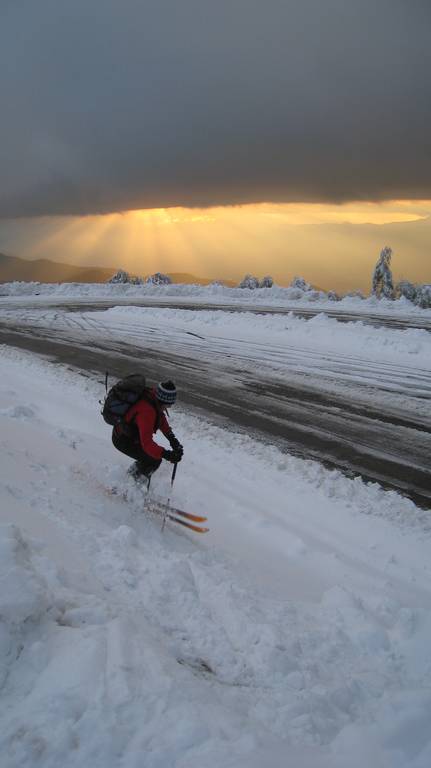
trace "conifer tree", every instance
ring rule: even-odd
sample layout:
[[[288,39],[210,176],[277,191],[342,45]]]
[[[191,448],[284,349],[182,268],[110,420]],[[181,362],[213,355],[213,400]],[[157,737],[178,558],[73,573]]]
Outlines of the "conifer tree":
[[[390,267],[392,255],[392,249],[386,245],[381,252],[373,274],[372,289],[372,293],[379,298],[384,297],[390,299],[394,299],[394,290],[392,274]]]

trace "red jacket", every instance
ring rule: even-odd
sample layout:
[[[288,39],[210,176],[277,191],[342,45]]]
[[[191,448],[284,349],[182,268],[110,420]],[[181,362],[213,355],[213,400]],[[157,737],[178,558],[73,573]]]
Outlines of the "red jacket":
[[[142,449],[146,454],[155,459],[161,459],[164,449],[153,440],[153,436],[159,429],[166,437],[170,431],[170,427],[164,412],[154,400],[154,404],[146,400],[139,400],[136,404],[131,407],[127,414],[125,419],[127,423],[134,422],[138,428],[139,438]]]

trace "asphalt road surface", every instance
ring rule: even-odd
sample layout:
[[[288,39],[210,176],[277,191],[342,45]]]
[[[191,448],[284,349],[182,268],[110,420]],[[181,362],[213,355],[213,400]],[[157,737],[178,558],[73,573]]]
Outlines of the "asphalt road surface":
[[[69,325],[51,328],[0,322],[0,344],[6,344],[48,356],[51,360],[67,364],[99,379],[102,397],[104,374],[108,370],[113,377],[120,377],[140,367],[153,381],[174,376],[181,394],[181,404],[200,411],[212,420],[259,437],[299,456],[318,460],[349,475],[360,475],[404,494],[421,506],[429,508],[431,497],[431,380],[426,372],[373,364],[366,370],[336,355],[323,357],[301,357],[301,351],[280,349],[278,363],[288,375],[280,375],[264,357],[264,349],[256,348],[256,359],[250,365],[250,345],[242,352],[239,342],[208,344],[203,337],[185,332],[182,343],[170,344],[153,329],[147,329],[142,337],[129,336],[127,341],[114,334],[102,333],[96,322],[73,320],[71,314]],[[78,310],[88,309],[80,302]]]

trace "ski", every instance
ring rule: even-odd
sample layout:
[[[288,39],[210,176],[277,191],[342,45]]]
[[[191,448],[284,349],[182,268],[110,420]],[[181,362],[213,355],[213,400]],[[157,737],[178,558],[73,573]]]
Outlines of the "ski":
[[[164,521],[169,520],[177,523],[197,533],[206,533],[211,529],[194,523],[203,523],[207,521],[207,516],[193,514],[154,499],[148,499],[144,503],[144,509],[150,513],[161,515]],[[122,495],[123,499],[127,502],[127,493],[122,492],[115,486],[111,488],[104,488],[105,492],[111,496]]]
[[[196,523],[202,523],[206,521],[207,517],[186,512],[170,505],[168,507],[162,502],[152,501],[148,501],[148,507],[149,511],[158,512],[156,513],[165,514],[169,509],[169,512],[177,516],[179,516]]]
[[[199,523],[205,522],[207,519],[207,517],[198,515],[192,513],[186,512],[177,508],[170,506],[169,509],[173,514],[178,515],[187,519],[188,520]]]
[[[205,533],[209,531],[209,528],[199,526],[187,521],[188,520],[178,518],[173,515],[168,513],[166,515],[166,519],[177,523],[195,532],[200,533]]]

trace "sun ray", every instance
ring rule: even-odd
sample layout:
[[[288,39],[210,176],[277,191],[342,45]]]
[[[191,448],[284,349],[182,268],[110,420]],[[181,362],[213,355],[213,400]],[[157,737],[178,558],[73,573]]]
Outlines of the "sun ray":
[[[258,276],[268,273],[284,285],[297,273],[322,284],[336,285],[340,274],[340,264],[344,265],[345,281],[354,280],[356,286],[365,288],[369,283],[368,270],[389,235],[400,274],[414,280],[429,281],[428,251],[424,251],[431,223],[431,201],[392,200],[384,203],[354,202],[341,205],[317,204],[281,204],[265,203],[204,209],[166,208],[135,210],[98,216],[43,218],[12,225],[19,234],[20,255],[32,259],[43,257],[73,264],[123,268],[139,276],[160,272],[190,273],[200,278],[239,279],[247,272],[253,272]]]

